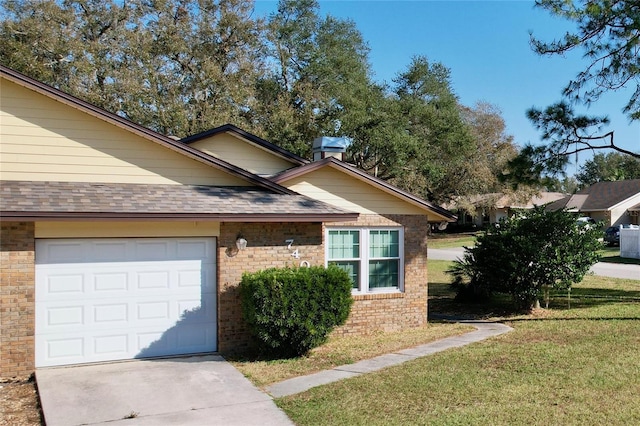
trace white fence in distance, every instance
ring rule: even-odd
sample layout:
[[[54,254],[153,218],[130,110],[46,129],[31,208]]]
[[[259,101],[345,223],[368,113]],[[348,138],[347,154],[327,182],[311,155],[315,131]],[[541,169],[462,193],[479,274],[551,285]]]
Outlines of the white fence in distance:
[[[625,258],[631,258],[640,259],[640,228],[621,228],[620,231],[620,257]]]

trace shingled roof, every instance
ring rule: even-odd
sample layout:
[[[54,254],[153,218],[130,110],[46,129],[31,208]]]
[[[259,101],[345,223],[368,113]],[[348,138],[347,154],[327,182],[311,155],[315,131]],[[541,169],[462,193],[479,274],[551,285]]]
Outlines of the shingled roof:
[[[184,143],[175,140],[129,120],[98,107],[71,95],[0,64],[0,77],[31,90],[111,124],[151,141],[157,144],[212,167],[223,171],[262,188],[267,188],[277,193],[286,194],[292,194],[293,192],[266,179],[220,159],[193,148]]]
[[[553,209],[567,208],[571,210],[586,211],[606,211],[635,195],[640,194],[640,179],[628,180],[606,182],[598,182],[580,191],[573,195],[557,201],[549,205],[548,209]]]
[[[116,219],[209,220],[233,222],[270,222],[348,221],[357,219],[358,214],[297,194],[279,194],[255,187],[221,187],[181,185],[138,184],[116,183],[105,184],[99,183],[12,181],[1,181],[0,186],[0,215],[5,219],[27,220],[76,218],[91,219]]]

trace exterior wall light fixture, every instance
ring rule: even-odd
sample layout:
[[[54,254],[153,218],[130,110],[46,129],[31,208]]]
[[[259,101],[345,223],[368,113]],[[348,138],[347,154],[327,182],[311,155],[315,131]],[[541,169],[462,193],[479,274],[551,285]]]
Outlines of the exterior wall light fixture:
[[[234,246],[227,247],[225,251],[226,255],[229,257],[233,257],[237,255],[241,250],[245,250],[247,246],[247,241],[242,235],[238,235]]]
[[[236,246],[238,250],[242,250],[246,249],[247,245],[247,240],[241,236],[239,236],[236,241]]]

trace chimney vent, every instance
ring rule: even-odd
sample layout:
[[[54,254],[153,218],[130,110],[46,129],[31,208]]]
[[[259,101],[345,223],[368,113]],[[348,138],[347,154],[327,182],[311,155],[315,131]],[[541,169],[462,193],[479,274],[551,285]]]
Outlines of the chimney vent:
[[[313,142],[313,160],[316,161],[329,157],[333,157],[343,161],[347,148],[352,142],[351,138],[343,137],[318,137]]]

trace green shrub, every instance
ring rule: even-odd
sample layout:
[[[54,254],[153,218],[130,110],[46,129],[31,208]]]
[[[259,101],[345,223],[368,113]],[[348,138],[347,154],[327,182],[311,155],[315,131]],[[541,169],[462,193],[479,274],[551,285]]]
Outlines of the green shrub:
[[[510,218],[493,225],[477,238],[475,247],[466,248],[463,259],[455,262],[453,267],[447,272],[453,275],[453,285],[457,289],[459,299],[476,300],[485,299],[495,293],[510,294],[517,308],[525,310],[532,308],[542,295],[548,300],[549,289],[565,290],[581,281],[591,266],[599,260],[599,252],[603,245],[598,239],[602,233],[597,226],[577,224],[573,215],[565,211],[546,211],[540,207],[527,211],[523,211]]]
[[[239,287],[244,317],[263,352],[278,356],[289,357],[306,354],[309,350],[324,343],[332,330],[337,326],[344,324],[348,317],[353,300],[351,294],[352,283],[347,273],[338,267],[332,265],[325,269],[321,267],[299,268],[273,268],[253,273],[244,273]]]

